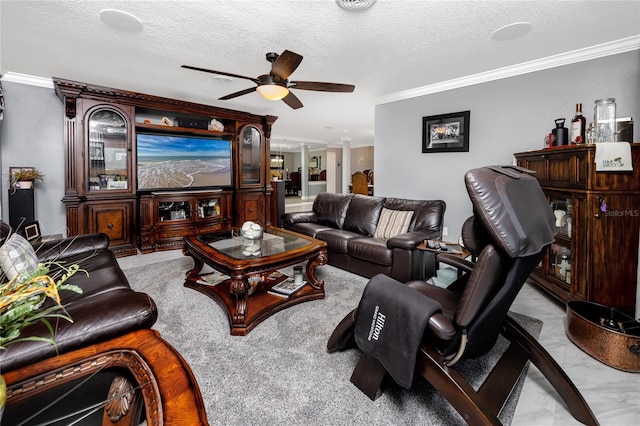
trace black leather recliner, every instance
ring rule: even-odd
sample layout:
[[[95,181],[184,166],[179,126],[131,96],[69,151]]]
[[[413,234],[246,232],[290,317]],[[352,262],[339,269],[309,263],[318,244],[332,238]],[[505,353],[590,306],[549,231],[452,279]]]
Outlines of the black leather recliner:
[[[380,394],[383,378],[388,374],[406,388],[410,387],[414,371],[419,373],[439,391],[469,424],[499,424],[498,415],[527,362],[531,361],[550,382],[565,402],[574,418],[586,424],[597,424],[597,420],[580,393],[562,369],[531,335],[507,314],[514,299],[530,274],[543,257],[546,247],[554,241],[555,228],[553,214],[537,181],[527,170],[510,166],[493,166],[471,170],[465,174],[466,187],[472,202],[474,215],[465,222],[462,232],[464,243],[477,261],[473,263],[449,254],[439,254],[437,260],[452,265],[465,273],[447,288],[441,288],[422,281],[410,281],[404,285],[388,277],[376,276],[367,284],[359,307],[346,316],[336,328],[329,340],[327,350],[332,351],[358,346],[363,352],[350,380],[373,400]],[[477,392],[453,367],[460,359],[481,357],[494,347],[500,333],[510,341],[509,347]],[[411,320],[407,320],[406,311],[412,311]],[[412,331],[418,337],[410,340]],[[420,320],[423,324],[415,331]],[[385,312],[381,321],[380,312]]]

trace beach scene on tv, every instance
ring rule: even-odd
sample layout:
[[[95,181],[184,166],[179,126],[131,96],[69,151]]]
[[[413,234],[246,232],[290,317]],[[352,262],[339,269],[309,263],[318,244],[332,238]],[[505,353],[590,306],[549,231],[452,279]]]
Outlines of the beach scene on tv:
[[[138,189],[158,189],[208,187],[227,186],[231,185],[231,141],[195,137],[191,136],[175,136],[144,134],[137,134]]]

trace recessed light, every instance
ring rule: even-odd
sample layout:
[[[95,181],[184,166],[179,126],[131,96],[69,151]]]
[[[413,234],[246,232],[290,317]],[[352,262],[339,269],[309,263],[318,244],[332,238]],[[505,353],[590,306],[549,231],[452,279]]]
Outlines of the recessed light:
[[[127,12],[115,9],[103,9],[100,13],[100,19],[108,25],[117,29],[130,32],[139,32],[144,28],[141,20],[135,16]]]
[[[344,9],[349,10],[362,10],[370,8],[377,0],[336,0],[337,4]]]
[[[526,34],[531,30],[532,26],[529,22],[517,22],[515,23],[509,24],[495,30],[492,34],[491,38],[496,41],[508,41],[513,40]]]

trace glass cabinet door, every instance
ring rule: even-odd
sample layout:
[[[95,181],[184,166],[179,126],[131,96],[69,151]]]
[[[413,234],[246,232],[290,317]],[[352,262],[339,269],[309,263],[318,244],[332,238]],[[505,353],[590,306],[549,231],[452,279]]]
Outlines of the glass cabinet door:
[[[189,201],[183,201],[161,202],[157,202],[157,209],[158,219],[160,222],[181,220],[190,219],[191,217],[191,207]]]
[[[552,244],[550,250],[549,263],[550,261],[549,270],[549,274],[559,280],[567,284],[571,284],[571,251],[569,248],[556,244]]]
[[[108,107],[91,112],[88,119],[89,142],[88,149],[88,191],[102,191],[129,190],[128,143],[130,137],[126,119],[118,112]]]
[[[548,274],[558,280],[569,285],[571,284],[572,254],[571,250],[572,244],[572,222],[573,212],[572,199],[565,196],[558,196],[552,195],[550,198],[550,203],[555,219],[556,234],[555,243],[551,245],[548,258]]]
[[[219,216],[221,213],[220,199],[216,198],[210,199],[199,199],[197,202],[197,215],[198,219],[204,219]]]
[[[555,219],[555,225],[558,234],[567,238],[571,238],[572,224],[572,218],[573,212],[571,198],[551,197],[550,203]]]
[[[240,172],[241,186],[250,186],[262,184],[262,163],[263,159],[262,150],[262,137],[260,130],[253,126],[246,126],[241,133],[240,140],[240,158],[241,170]]]

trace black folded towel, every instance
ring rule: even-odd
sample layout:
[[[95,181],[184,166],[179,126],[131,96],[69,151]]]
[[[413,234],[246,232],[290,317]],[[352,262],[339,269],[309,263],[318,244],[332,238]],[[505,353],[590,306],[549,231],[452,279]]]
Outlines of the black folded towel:
[[[373,277],[368,283],[365,288],[356,313],[355,330],[355,340],[362,352],[376,358],[399,385],[407,389],[411,387],[414,372],[417,353],[425,328],[430,317],[435,313],[442,310],[440,304],[417,291],[385,275],[380,274]]]

